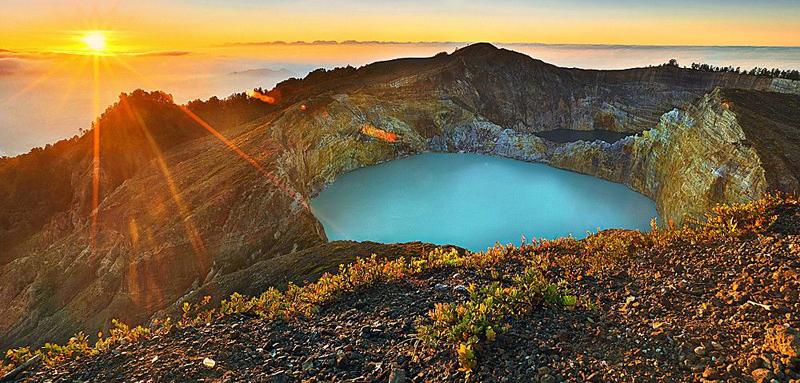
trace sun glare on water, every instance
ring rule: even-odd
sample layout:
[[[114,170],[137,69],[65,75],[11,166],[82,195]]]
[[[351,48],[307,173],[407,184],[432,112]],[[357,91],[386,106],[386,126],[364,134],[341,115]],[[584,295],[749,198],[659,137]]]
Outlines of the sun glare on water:
[[[106,50],[107,45],[107,41],[106,37],[104,33],[99,31],[92,31],[86,33],[81,39],[85,44],[87,49],[95,53],[100,53]]]

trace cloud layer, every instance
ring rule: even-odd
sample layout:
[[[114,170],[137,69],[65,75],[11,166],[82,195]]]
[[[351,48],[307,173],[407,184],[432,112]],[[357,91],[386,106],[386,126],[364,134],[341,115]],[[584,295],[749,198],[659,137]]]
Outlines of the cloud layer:
[[[429,45],[452,44],[467,44],[466,42],[444,41],[382,41],[372,40],[368,41],[354,40],[347,40],[341,41],[329,40],[301,41],[285,41],[278,40],[274,41],[263,41],[241,42],[233,42],[217,45],[217,47],[232,47],[255,46],[303,46],[326,45]]]

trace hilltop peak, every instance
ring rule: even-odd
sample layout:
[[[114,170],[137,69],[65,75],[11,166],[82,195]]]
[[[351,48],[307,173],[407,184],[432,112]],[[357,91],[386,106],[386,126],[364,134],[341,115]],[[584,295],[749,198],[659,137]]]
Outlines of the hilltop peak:
[[[500,51],[501,49],[490,43],[486,42],[480,42],[478,43],[474,43],[458,49],[454,53],[454,55],[481,55],[489,53]]]

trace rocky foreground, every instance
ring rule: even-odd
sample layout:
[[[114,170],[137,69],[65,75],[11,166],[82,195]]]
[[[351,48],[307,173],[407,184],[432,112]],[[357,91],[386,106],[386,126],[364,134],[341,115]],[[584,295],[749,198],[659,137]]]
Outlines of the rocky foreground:
[[[439,249],[427,255],[392,260],[364,259],[304,287],[289,286],[286,291],[270,290],[253,300],[234,296],[213,310],[199,304],[185,306],[184,317],[172,323],[155,323],[149,328],[129,329],[123,326],[93,346],[78,336],[66,346],[40,350],[40,362],[15,376],[27,382],[117,381],[368,382],[523,381],[546,382],[632,382],[655,381],[800,382],[800,199],[771,197],[745,205],[718,208],[705,223],[647,233],[620,230],[601,232],[581,241],[568,238],[495,248],[479,255]],[[32,357],[25,349],[7,356],[8,370]]]

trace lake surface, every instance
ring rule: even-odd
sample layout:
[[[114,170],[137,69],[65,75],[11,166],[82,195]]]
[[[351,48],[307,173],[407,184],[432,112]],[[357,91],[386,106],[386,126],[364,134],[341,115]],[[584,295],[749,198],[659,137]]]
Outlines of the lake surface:
[[[522,234],[529,238],[553,238],[572,234],[579,239],[600,228],[623,228],[649,230],[650,219],[657,216],[654,201],[621,185],[589,176],[550,167],[546,165],[475,154],[427,153],[364,168],[342,175],[310,202],[314,213],[321,222],[330,240],[366,240],[388,243],[416,241],[458,245],[474,251],[484,250],[497,242],[519,244]]]

